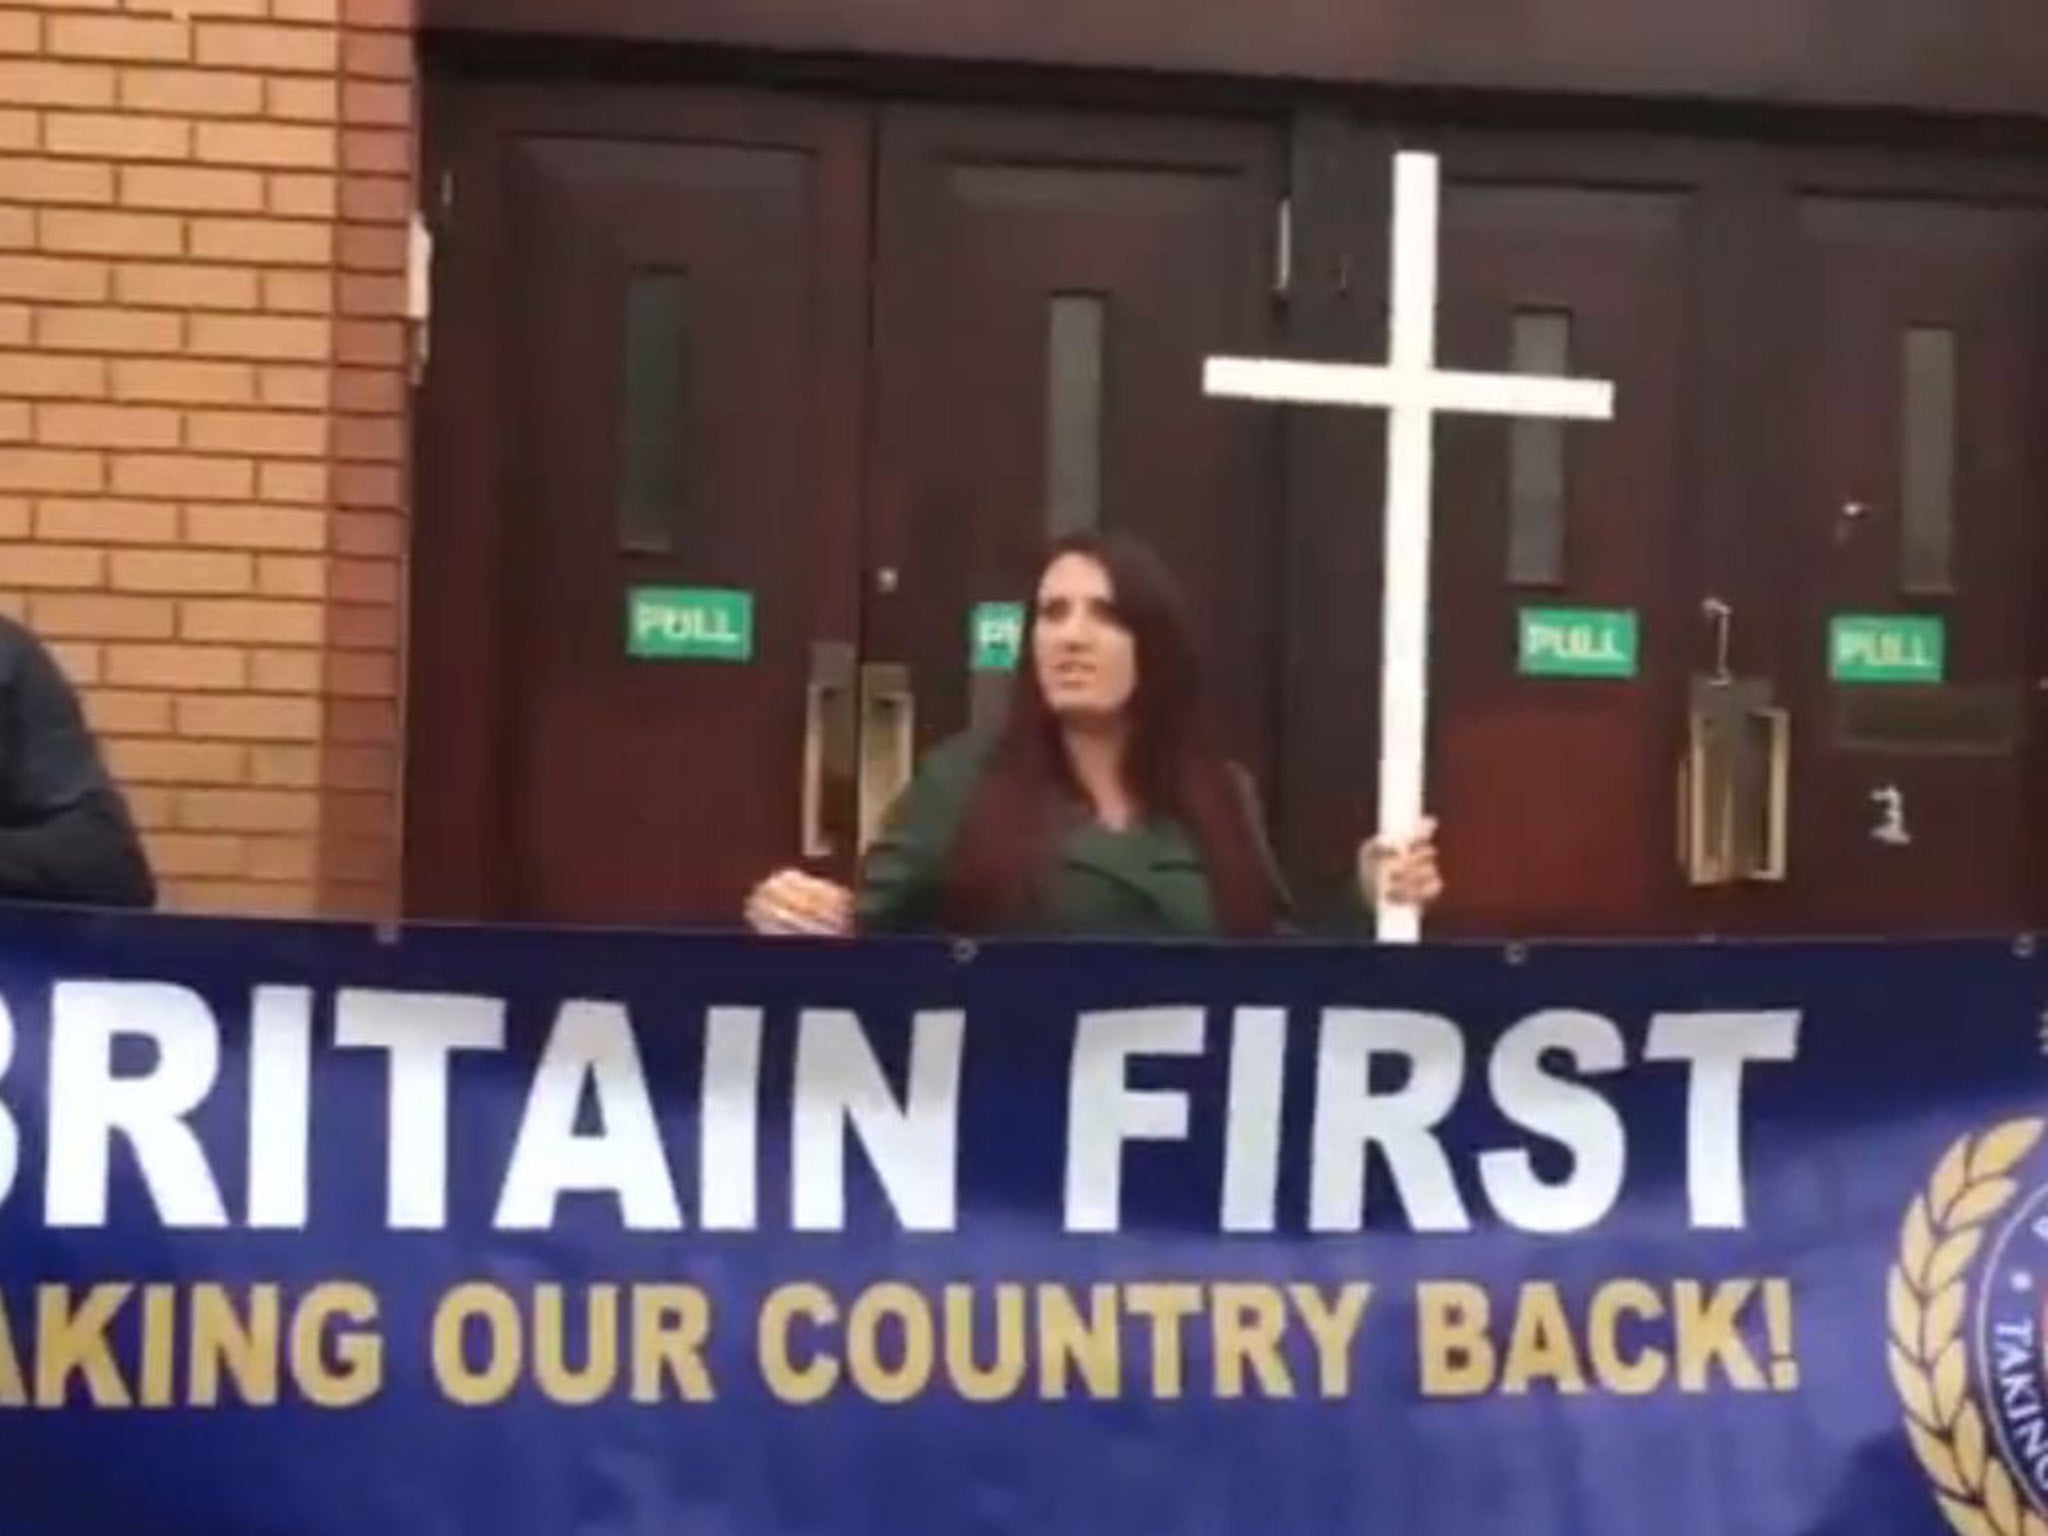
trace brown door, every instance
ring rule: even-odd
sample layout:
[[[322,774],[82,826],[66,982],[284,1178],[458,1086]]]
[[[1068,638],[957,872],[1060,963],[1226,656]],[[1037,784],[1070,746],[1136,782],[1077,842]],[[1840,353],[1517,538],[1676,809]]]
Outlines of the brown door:
[[[1275,423],[1269,414],[1201,395],[1204,353],[1273,346],[1275,238],[1285,142],[1279,132],[1202,122],[1047,114],[890,110],[881,137],[870,657],[907,666],[918,743],[927,744],[1001,707],[1003,674],[970,670],[970,624],[981,605],[1024,602],[1041,545],[1054,531],[1107,525],[1135,531],[1154,544],[1187,587],[1236,750],[1264,776],[1275,692],[1274,581],[1282,546]]]
[[[1273,424],[1200,395],[1202,354],[1267,345],[1281,141],[1253,127],[1053,113],[959,112],[647,90],[464,88],[443,93],[434,149],[456,188],[438,252],[436,351],[423,427],[430,449],[422,490],[409,845],[415,911],[561,922],[734,923],[751,881],[793,860],[839,877],[921,750],[969,721],[971,611],[1024,599],[1038,548],[1052,528],[1111,522],[1152,536],[1193,591],[1240,750],[1263,771],[1274,688],[1271,581],[1280,546]],[[999,705],[1002,671],[979,673],[981,707]]]
[[[2040,203],[1957,195],[1959,168],[1900,186],[1832,185],[1824,164],[1795,204],[1789,285],[1797,296],[1796,323],[1784,338],[1787,377],[1796,382],[1786,491],[1752,535],[1779,556],[1776,604],[1790,621],[1779,660],[1789,695],[1792,819],[1780,922],[1804,929],[1896,932],[2021,927],[2040,911],[2035,837],[2048,783],[2041,731],[2042,626],[2048,611],[2048,433],[2048,211]]]
[[[1491,157],[1485,147],[1446,151],[1439,357],[1448,368],[1601,377],[1617,386],[1615,422],[1578,424],[1453,415],[1439,422],[1434,569],[1432,795],[1453,880],[1436,929],[1488,933],[1641,932],[1670,922],[1675,891],[1670,756],[1685,667],[1669,638],[1685,627],[1680,586],[1689,501],[1683,449],[1689,372],[1689,247],[1697,213],[1690,189],[1562,173],[1538,160]]]
[[[428,425],[434,453],[422,505],[420,669],[416,672],[411,847],[417,907],[541,921],[730,923],[763,868],[797,853],[807,683],[815,644],[855,638],[860,351],[866,327],[868,141],[863,117],[791,103],[614,89],[585,96],[561,91],[466,90],[449,105],[457,126],[444,159],[456,196],[443,224],[438,291],[452,307]]]

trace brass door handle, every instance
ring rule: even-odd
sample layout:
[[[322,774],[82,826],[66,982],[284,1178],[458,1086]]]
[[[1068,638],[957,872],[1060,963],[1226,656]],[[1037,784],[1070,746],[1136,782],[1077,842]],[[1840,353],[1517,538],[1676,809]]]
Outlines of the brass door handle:
[[[1758,881],[1783,882],[1789,870],[1790,711],[1777,705],[1753,709],[1751,719],[1763,726],[1767,737],[1757,767],[1763,782],[1759,785],[1762,818],[1753,855],[1745,861],[1744,878]]]
[[[807,681],[800,818],[800,845],[804,859],[827,859],[837,850],[827,825],[827,778],[845,778],[852,773],[856,730],[853,700],[854,646],[844,642],[816,642],[812,648],[811,672]]]
[[[860,710],[858,796],[859,847],[864,850],[879,831],[883,819],[910,779],[915,767],[915,699],[908,665],[874,662],[860,667]]]
[[[1770,685],[1758,679],[1697,680],[1687,722],[1687,737],[1677,776],[1678,860],[1690,884],[1722,887],[1738,882],[1783,882],[1789,871],[1790,774],[1790,711],[1771,702]]]

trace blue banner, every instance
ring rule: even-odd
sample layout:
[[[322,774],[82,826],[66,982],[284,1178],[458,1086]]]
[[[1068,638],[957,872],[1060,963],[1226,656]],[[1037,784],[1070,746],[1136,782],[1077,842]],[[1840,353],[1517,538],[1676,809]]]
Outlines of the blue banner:
[[[2043,1312],[2048,1273],[2048,970],[2030,943],[1475,947],[840,944],[638,934],[428,929],[25,914],[0,925],[0,1536],[682,1533],[1492,1536],[2048,1535]]]

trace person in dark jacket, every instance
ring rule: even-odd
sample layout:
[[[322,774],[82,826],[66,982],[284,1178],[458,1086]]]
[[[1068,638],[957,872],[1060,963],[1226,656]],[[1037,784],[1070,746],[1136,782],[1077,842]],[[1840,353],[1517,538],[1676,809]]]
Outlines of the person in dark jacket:
[[[1321,922],[1306,922],[1287,891],[1267,842],[1251,777],[1220,750],[1207,714],[1191,632],[1172,581],[1148,549],[1125,535],[1078,534],[1055,542],[1042,569],[1029,613],[1013,703],[1002,730],[953,738],[930,753],[868,848],[853,892],[796,868],[775,872],[750,893],[744,919],[755,932],[1021,934],[1138,938],[1258,937],[1313,927],[1360,933],[1379,901],[1430,904],[1442,893],[1430,820],[1391,847],[1369,838],[1357,848],[1353,876]]]
[[[148,909],[156,904],[156,882],[126,801],[108,773],[75,691],[44,644],[24,626],[0,615],[0,901]]]

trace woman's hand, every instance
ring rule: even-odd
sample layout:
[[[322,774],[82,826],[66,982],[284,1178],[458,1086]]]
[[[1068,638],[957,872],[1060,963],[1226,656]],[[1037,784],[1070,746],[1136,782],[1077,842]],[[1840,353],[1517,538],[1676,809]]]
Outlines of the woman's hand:
[[[1425,817],[1409,839],[1391,844],[1380,838],[1368,839],[1361,847],[1358,860],[1359,879],[1367,902],[1427,907],[1440,896],[1445,885],[1438,869],[1434,818]]]
[[[853,931],[854,897],[846,888],[795,869],[784,869],[763,880],[749,896],[745,905],[745,921],[753,931],[764,934],[848,936]]]

